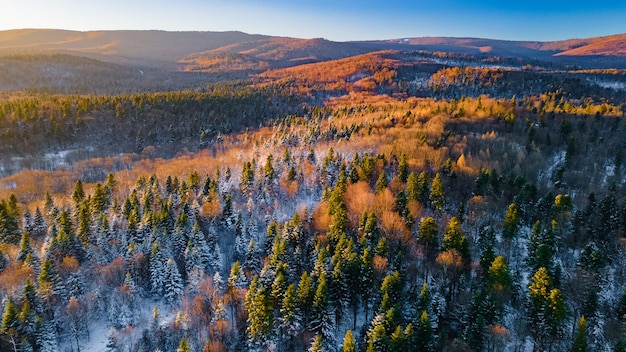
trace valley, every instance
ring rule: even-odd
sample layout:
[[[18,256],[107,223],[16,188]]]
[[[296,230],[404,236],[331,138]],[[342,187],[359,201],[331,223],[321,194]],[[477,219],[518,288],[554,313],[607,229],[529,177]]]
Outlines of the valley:
[[[23,30],[0,32],[0,299],[3,316],[0,328],[0,349],[27,351],[495,351],[626,351],[625,193],[626,70],[621,36],[554,42],[518,42],[463,38],[412,38],[363,42],[342,42],[251,35],[239,32],[89,32]]]

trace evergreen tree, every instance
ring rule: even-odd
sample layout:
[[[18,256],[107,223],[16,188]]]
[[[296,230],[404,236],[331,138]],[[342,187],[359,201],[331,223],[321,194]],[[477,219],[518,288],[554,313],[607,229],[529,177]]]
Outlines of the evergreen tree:
[[[17,331],[20,326],[20,322],[18,318],[18,314],[17,309],[12,299],[9,299],[5,307],[0,327],[0,331],[8,335],[10,330]]]
[[[5,256],[3,252],[0,249],[0,272],[1,272],[6,268],[9,263],[9,259]]]
[[[369,248],[366,247],[363,251],[363,253],[360,259],[361,265],[361,283],[360,287],[361,297],[365,311],[365,320],[367,321],[369,311],[370,307],[371,301],[374,295],[374,276],[373,257],[370,252]]]
[[[158,241],[155,241],[152,246],[149,268],[150,272],[150,277],[151,289],[152,293],[159,295],[163,294],[166,276],[167,269],[166,264],[166,258],[160,246]]]
[[[311,326],[311,330],[315,333],[323,337],[324,341],[328,342],[332,340],[333,331],[332,330],[333,326],[331,316],[329,309],[329,297],[325,274],[323,274],[319,277],[319,281],[313,299]]]
[[[309,325],[311,310],[312,303],[314,294],[311,278],[305,270],[302,275],[298,284],[297,294],[299,307],[302,313],[303,319],[303,325],[305,329],[308,329]]]
[[[324,338],[320,335],[316,335],[314,338],[312,343],[308,350],[308,352],[325,352],[327,351],[326,347],[326,343],[324,342]]]
[[[549,275],[548,270],[544,267],[540,267],[530,280],[527,309],[529,320],[529,324],[534,333],[540,348],[544,348],[548,340],[561,337],[563,324],[568,313],[568,310],[560,290],[553,287],[552,280]]]
[[[16,244],[20,239],[20,233],[17,220],[6,201],[2,200],[0,203],[0,242],[12,244]]]
[[[433,351],[433,334],[431,322],[428,314],[425,309],[421,314],[418,322],[415,334],[415,338],[414,351]]]
[[[430,194],[429,199],[432,206],[434,210],[438,213],[442,211],[445,204],[444,188],[443,183],[441,177],[439,173],[437,173],[431,184]]]
[[[274,325],[273,310],[271,298],[269,292],[259,283],[258,278],[255,276],[248,292],[245,298],[245,308],[248,313],[248,326],[247,331],[249,338],[248,347],[254,350],[267,348],[271,340],[271,335]]]
[[[367,352],[385,352],[389,350],[389,337],[387,331],[384,317],[382,314],[378,314],[372,321],[372,325],[368,331],[366,340],[367,344]]]
[[[376,193],[379,193],[386,189],[388,185],[388,181],[384,171],[382,172],[381,172],[377,180],[375,185]]]
[[[190,352],[191,350],[189,343],[186,341],[185,337],[182,337],[178,349],[177,348],[176,352]]]
[[[519,211],[518,207],[515,203],[511,203],[509,206],[505,215],[503,229],[503,234],[504,238],[510,241],[512,239],[517,235],[520,220],[519,215]]]
[[[430,252],[438,246],[438,230],[437,225],[435,221],[432,217],[426,217],[422,218],[418,232],[418,239],[421,244],[425,246],[427,256],[430,256]]]
[[[503,256],[497,256],[494,260],[489,269],[489,282],[493,289],[500,291],[510,287],[512,283],[508,268],[508,267]]]
[[[42,324],[41,330],[37,337],[37,345],[40,346],[40,352],[59,352],[58,341],[55,330],[54,324],[52,322],[48,322]],[[106,352],[119,352],[119,350],[110,348],[108,343]]]
[[[17,261],[24,261],[28,255],[33,255],[33,250],[30,244],[30,238],[29,234],[25,231],[26,232],[23,232],[20,245],[20,249],[16,258]]]
[[[281,333],[281,339],[289,341],[289,346],[291,346],[292,339],[295,338],[302,328],[302,318],[298,306],[298,298],[296,293],[295,284],[290,284],[285,292],[280,309],[278,322]]]
[[[462,233],[461,229],[461,225],[456,217],[452,217],[449,222],[446,228],[442,243],[441,250],[446,251],[454,249],[458,251],[461,255],[466,263],[469,263],[470,259],[469,243],[466,238]]]
[[[348,330],[345,335],[343,342],[342,348],[342,352],[356,352],[356,343],[352,333],[352,330]]]
[[[164,286],[164,294],[166,301],[171,304],[175,303],[181,293],[183,292],[184,288],[183,280],[174,259],[171,258],[167,260],[165,271]]]
[[[399,161],[397,175],[399,179],[403,182],[407,182],[407,181],[409,174],[409,167],[406,154],[402,153]]]
[[[74,200],[74,207],[78,209],[79,206],[85,198],[85,194],[82,181],[80,179],[76,181],[74,189],[72,196],[73,202]]]
[[[574,352],[588,352],[587,333],[587,323],[585,317],[581,316],[578,321],[577,326],[575,333],[571,351]]]
[[[395,330],[391,335],[389,341],[389,352],[405,352],[408,348],[406,338],[402,329],[400,325],[397,325]]]

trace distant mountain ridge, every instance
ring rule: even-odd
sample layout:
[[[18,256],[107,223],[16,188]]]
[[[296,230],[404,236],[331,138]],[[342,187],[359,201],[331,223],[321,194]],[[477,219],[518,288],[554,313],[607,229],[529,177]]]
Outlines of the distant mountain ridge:
[[[395,39],[379,41],[337,42],[321,39],[305,39],[277,37],[239,32],[175,32],[148,30],[89,31],[85,32],[50,29],[19,29],[0,32],[0,55],[11,53],[64,53],[94,58],[99,60],[117,63],[165,64],[176,65],[190,71],[207,69],[212,70],[230,62],[224,58],[230,56],[244,62],[244,67],[258,68],[291,66],[301,62],[308,63],[343,58],[383,49],[421,50],[479,54],[559,61],[566,57],[573,58],[597,57],[618,58],[626,56],[626,34],[601,37],[547,42],[531,41],[512,41],[476,38],[429,37]],[[211,60],[222,60],[214,67]]]
[[[430,37],[424,37],[393,39],[384,41],[369,41],[364,43],[384,45],[398,45],[427,48],[432,50],[445,51],[456,51],[472,53],[491,53],[495,55],[507,54],[517,56],[544,58],[550,56],[626,56],[626,33],[609,36],[581,39],[571,39],[559,41],[549,41],[545,42],[535,41],[513,41],[479,38]]]

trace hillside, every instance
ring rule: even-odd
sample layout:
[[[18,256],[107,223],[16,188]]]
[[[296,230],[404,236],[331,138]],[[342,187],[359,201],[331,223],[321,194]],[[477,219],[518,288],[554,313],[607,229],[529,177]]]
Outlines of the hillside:
[[[24,31],[0,32],[0,183],[0,351],[58,352],[213,351],[349,351],[353,352],[420,351],[581,351],[626,352],[626,69],[604,67],[624,61],[620,53],[621,36],[547,43],[448,38],[426,38],[384,42],[338,43],[320,39],[275,38],[236,33]]]
[[[443,52],[452,52],[470,54],[486,54],[495,56],[512,57],[585,66],[608,67],[614,66],[625,67],[624,60],[620,58],[626,55],[626,34],[619,35],[582,39],[576,39],[547,42],[525,41],[513,41],[473,38],[428,37],[416,38],[404,38],[381,41],[362,42],[361,45],[369,45],[380,48],[392,48],[400,50],[421,50]]]
[[[382,41],[336,42],[320,39],[305,39],[273,37],[235,32],[177,32],[155,31],[93,31],[85,32],[37,29],[0,31],[0,54],[32,53],[66,53],[79,56],[85,56],[113,63],[140,65],[164,65],[168,67],[193,71],[220,71],[228,68],[231,63],[235,65],[235,70],[250,69],[254,71],[347,57],[378,50],[392,49],[401,50],[420,50],[489,55],[570,63],[578,62],[583,66],[589,63],[588,56],[599,56],[603,58],[601,65],[620,64],[620,60],[608,60],[625,55],[626,35],[618,35],[603,37],[546,42],[510,41],[474,38],[427,37],[421,38],[405,38]]]

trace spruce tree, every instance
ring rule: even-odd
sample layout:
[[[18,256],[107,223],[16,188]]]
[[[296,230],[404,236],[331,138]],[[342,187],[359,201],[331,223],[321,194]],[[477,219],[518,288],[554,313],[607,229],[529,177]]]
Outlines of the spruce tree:
[[[352,333],[352,330],[348,330],[345,335],[342,347],[342,352],[356,352],[356,343]]]
[[[435,211],[439,214],[443,210],[445,203],[444,188],[443,183],[441,177],[439,173],[437,173],[431,184],[430,194],[429,199],[432,206]]]
[[[585,317],[581,316],[578,321],[571,350],[573,352],[588,352],[587,331],[587,323]]]
[[[173,258],[167,260],[165,272],[164,285],[164,294],[165,298],[168,303],[172,304],[176,302],[179,296],[184,290],[184,285],[183,280],[179,271],[176,263]]]

